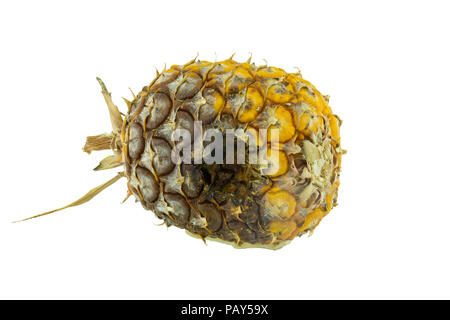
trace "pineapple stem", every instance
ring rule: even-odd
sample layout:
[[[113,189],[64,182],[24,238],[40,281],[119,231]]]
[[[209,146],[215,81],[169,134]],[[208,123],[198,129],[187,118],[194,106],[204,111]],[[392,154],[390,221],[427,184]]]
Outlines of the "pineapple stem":
[[[43,213],[23,219],[21,220],[15,221],[12,223],[20,222],[32,219],[53,213],[71,207],[77,206],[85,203],[89,201],[104,190],[113,184],[121,178],[125,176],[123,172],[119,172],[115,177],[104,183],[92,189],[87,193],[79,199],[75,201],[70,204],[60,208]]]
[[[96,151],[103,150],[112,149],[113,134],[101,134],[99,135],[93,136],[89,136],[86,138],[86,142],[83,148],[83,151],[89,153],[92,151]]]

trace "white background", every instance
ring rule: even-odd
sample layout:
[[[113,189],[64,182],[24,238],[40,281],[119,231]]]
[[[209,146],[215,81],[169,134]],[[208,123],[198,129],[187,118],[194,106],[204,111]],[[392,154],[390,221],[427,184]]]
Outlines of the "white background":
[[[222,1],[3,1],[0,5],[0,76],[2,132],[0,230],[0,298],[57,298],[218,299],[411,298],[450,298],[450,233],[448,148],[450,65],[448,1]],[[113,171],[95,172],[91,171],[107,153],[82,154],[85,136],[110,131],[107,111],[95,77],[102,76],[120,109],[126,110],[121,97],[131,97],[128,87],[137,92],[153,79],[156,68],[185,63],[198,53],[206,60],[225,59],[235,52],[237,61],[246,61],[251,51],[256,64],[268,63],[295,73],[295,67],[324,94],[330,94],[332,110],[343,119],[342,146],[349,151],[343,159],[339,204],[322,222],[312,237],[302,237],[280,250],[250,249],[238,250],[224,244],[209,242],[207,246],[178,229],[155,226],[160,221],[133,200],[120,204],[126,193],[126,181],[122,179],[88,204],[38,219],[16,224],[12,221],[65,205],[115,175]]]

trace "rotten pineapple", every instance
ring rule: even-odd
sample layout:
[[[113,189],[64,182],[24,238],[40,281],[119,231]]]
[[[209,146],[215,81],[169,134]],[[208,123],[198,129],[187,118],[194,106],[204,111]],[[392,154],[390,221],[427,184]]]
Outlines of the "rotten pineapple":
[[[88,192],[84,197],[64,207],[31,217],[37,217],[86,202],[122,177],[127,178],[128,196],[133,195],[145,209],[150,210],[168,226],[176,226],[199,238],[217,240],[239,247],[262,247],[276,249],[288,243],[294,238],[313,231],[322,219],[337,203],[342,151],[339,130],[342,121],[330,109],[328,99],[298,73],[288,73],[282,69],[265,65],[257,66],[251,62],[239,63],[231,59],[218,62],[202,61],[195,59],[183,65],[175,65],[157,74],[156,78],[129,101],[125,99],[128,109],[126,115],[120,113],[104,83],[99,79],[112,122],[112,133],[87,137],[84,152],[111,149],[113,154],[102,160],[96,170],[123,168],[114,178]]]

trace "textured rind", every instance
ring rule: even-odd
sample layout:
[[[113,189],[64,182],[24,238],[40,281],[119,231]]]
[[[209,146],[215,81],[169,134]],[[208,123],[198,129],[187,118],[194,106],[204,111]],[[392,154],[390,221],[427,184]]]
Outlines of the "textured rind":
[[[297,236],[313,231],[320,221],[336,204],[342,153],[339,133],[340,119],[332,113],[326,98],[310,83],[302,78],[300,74],[290,74],[279,68],[236,62],[230,59],[220,62],[192,61],[184,65],[175,65],[159,74],[150,85],[143,88],[130,105],[122,130],[123,156],[125,160],[125,174],[128,179],[128,188],[146,209],[151,210],[168,225],[174,225],[202,238],[209,238],[225,242],[238,247],[258,247],[279,248]],[[261,171],[257,168],[243,165],[174,165],[170,159],[171,150],[174,146],[172,135],[175,128],[184,128],[193,133],[193,123],[197,120],[203,121],[203,130],[214,128],[223,131],[228,128],[242,128],[255,133],[256,139],[258,128],[267,129],[269,143],[276,133],[279,137],[276,155],[279,163],[276,170]],[[267,153],[268,160],[275,155]]]

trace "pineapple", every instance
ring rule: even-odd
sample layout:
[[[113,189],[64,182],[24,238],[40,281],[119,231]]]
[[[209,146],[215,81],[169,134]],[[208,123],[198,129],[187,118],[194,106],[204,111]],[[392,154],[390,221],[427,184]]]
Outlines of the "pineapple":
[[[111,149],[114,154],[102,160],[95,170],[108,169],[121,166],[125,169],[108,182],[88,192],[84,197],[65,207],[38,215],[32,218],[84,203],[121,178],[126,176],[128,189],[127,198],[133,194],[146,210],[150,210],[168,226],[174,226],[184,229],[191,235],[201,238],[221,241],[240,248],[251,247],[280,248],[296,237],[313,231],[325,215],[336,205],[342,154],[339,131],[341,121],[330,109],[327,96],[323,96],[312,84],[302,78],[300,73],[288,73],[280,68],[256,65],[250,62],[239,63],[231,59],[214,63],[195,59],[183,65],[175,65],[162,72],[131,101],[126,100],[129,112],[122,116],[102,81],[98,79],[108,108],[113,129],[111,133],[88,137],[83,151]],[[228,142],[226,147],[233,146],[213,154],[219,161],[207,163],[198,157],[204,155],[204,135],[210,129]],[[182,158],[195,161],[173,161],[178,146],[174,135],[178,129],[195,136],[183,139],[184,147],[190,147]],[[250,162],[251,154],[257,154],[261,162]],[[234,132],[231,141],[224,138],[229,132]],[[227,161],[220,161],[223,155]],[[236,162],[239,157],[245,161]]]

